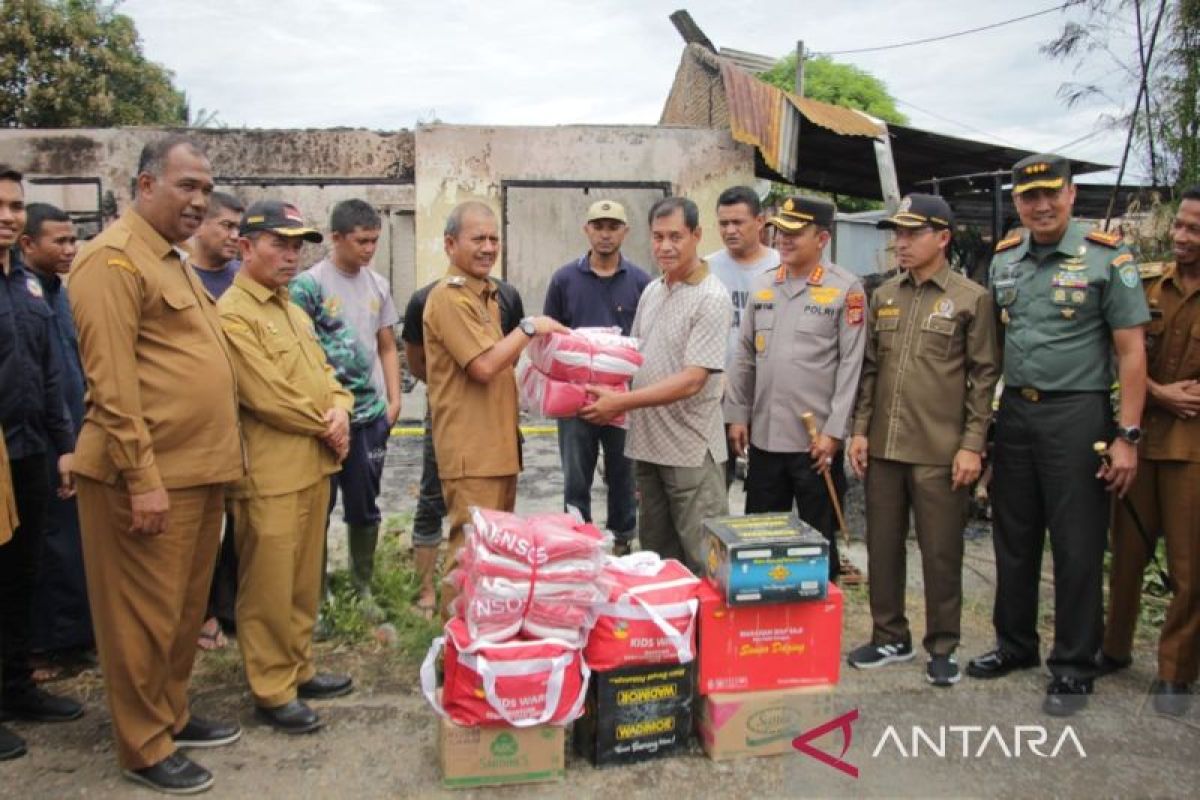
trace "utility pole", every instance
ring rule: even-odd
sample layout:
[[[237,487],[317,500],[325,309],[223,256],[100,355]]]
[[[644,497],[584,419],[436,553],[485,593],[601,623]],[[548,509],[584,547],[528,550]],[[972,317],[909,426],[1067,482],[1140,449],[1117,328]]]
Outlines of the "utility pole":
[[[804,75],[805,47],[803,40],[798,40],[796,48],[797,59],[796,60],[796,68],[794,82],[794,93],[802,98],[805,94]]]

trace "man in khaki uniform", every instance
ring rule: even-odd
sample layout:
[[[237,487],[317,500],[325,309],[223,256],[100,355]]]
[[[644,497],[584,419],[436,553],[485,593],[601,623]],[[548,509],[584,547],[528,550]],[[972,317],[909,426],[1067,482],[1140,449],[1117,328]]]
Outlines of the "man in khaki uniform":
[[[445,250],[450,262],[445,278],[430,291],[423,315],[428,394],[439,473],[450,520],[447,561],[450,565],[463,542],[463,525],[469,521],[469,506],[511,511],[515,505],[517,477],[520,470],[517,390],[514,365],[533,337],[567,329],[549,317],[525,317],[509,335],[502,334],[496,284],[487,279],[500,250],[496,214],[483,202],[469,201],[458,205],[448,217],[444,233]],[[448,618],[452,592],[442,589],[442,616]]]
[[[312,634],[319,602],[325,523],[332,475],[348,451],[349,417],[354,397],[337,382],[307,315],[290,301],[287,285],[298,270],[299,253],[305,241],[321,243],[322,234],[307,225],[295,207],[273,200],[252,204],[240,223],[242,268],[217,305],[233,356],[250,472],[232,491],[239,582],[236,607],[238,638],[258,716],[285,733],[307,733],[321,725],[317,714],[298,698],[327,698],[348,693],[353,688],[349,676],[318,673],[313,663]]]
[[[189,712],[187,690],[219,539],[226,484],[245,475],[233,369],[215,307],[178,247],[201,222],[213,184],[210,164],[198,144],[183,136],[170,136],[145,146],[139,161],[135,203],[116,222],[82,248],[73,271],[70,290],[88,388],[88,405],[74,460],[90,603],[116,740],[118,760],[128,778],[166,792],[198,792],[212,786],[212,774],[177,751],[177,746],[215,746],[240,737],[240,727],[203,720]]]
[[[847,663],[856,668],[872,668],[914,658],[909,624],[905,615],[907,538],[911,510],[916,515],[916,535],[922,558],[926,606],[927,681],[938,686],[952,686],[961,678],[954,652],[959,643],[962,594],[963,529],[967,515],[970,487],[979,476],[993,394],[999,371],[994,311],[988,291],[951,269],[945,257],[954,226],[951,208],[941,197],[915,193],[903,199],[896,214],[877,225],[894,231],[899,273],[881,285],[872,295],[869,334],[849,452],[851,467],[865,482],[871,612],[874,624],[871,642],[851,651]]]
[[[1097,670],[1103,675],[1129,666],[1145,568],[1160,535],[1164,538],[1172,595],[1159,636],[1157,674],[1150,690],[1155,711],[1178,718],[1187,712],[1200,666],[1200,364],[1200,185],[1184,191],[1172,228],[1173,264],[1144,265],[1142,275],[1151,318],[1146,334],[1148,370],[1148,400],[1144,416],[1145,435],[1139,446],[1139,468],[1128,498],[1145,529],[1139,530],[1127,506],[1117,501],[1112,526],[1112,555],[1107,622]]]
[[[777,229],[776,244],[782,262],[776,270],[757,276],[751,284],[751,295],[743,314],[738,343],[730,361],[724,409],[732,450],[739,456],[749,451],[745,513],[790,511],[794,504],[800,518],[822,532],[829,542],[829,578],[835,581],[840,573],[836,514],[823,474],[830,473],[840,500],[846,492],[841,445],[848,433],[861,366],[865,338],[863,332],[865,298],[861,284],[854,274],[822,259],[836,211],[832,203],[814,198],[796,197],[786,199],[777,215],[768,222]],[[814,414],[818,435],[811,439],[800,416],[806,412]]]

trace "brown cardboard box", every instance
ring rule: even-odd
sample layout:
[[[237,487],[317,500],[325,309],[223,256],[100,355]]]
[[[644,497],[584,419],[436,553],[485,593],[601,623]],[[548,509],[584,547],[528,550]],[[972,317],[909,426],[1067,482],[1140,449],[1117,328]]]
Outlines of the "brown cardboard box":
[[[699,705],[697,732],[705,752],[715,761],[794,752],[792,742],[794,738],[834,717],[833,686],[827,684],[757,692],[715,693],[703,697]]]
[[[564,728],[556,726],[538,726],[526,728],[498,727],[463,727],[443,718],[440,725],[439,738],[439,753],[444,786],[448,788],[467,788],[483,786],[548,782],[562,780],[565,773],[565,743]]]

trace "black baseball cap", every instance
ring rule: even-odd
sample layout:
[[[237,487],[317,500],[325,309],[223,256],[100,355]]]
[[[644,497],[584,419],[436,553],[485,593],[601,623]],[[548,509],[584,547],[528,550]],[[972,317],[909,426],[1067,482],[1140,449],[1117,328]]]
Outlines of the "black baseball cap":
[[[904,197],[893,215],[876,223],[878,229],[892,229],[899,228],[914,229],[924,227],[951,229],[954,223],[954,215],[949,205],[942,197],[930,194],[914,193]]]
[[[1018,161],[1013,168],[1013,193],[1018,194],[1034,189],[1058,189],[1070,183],[1071,177],[1070,161],[1064,157],[1052,154],[1037,154]]]
[[[795,196],[785,199],[777,214],[771,217],[767,223],[787,232],[798,232],[810,224],[816,224],[827,228],[833,225],[836,208],[834,204],[828,201],[816,198],[800,196]]]
[[[253,203],[245,212],[240,221],[239,234],[244,236],[250,233],[262,231],[272,232],[285,237],[298,237],[310,242],[319,243],[323,242],[323,236],[318,230],[306,225],[300,211],[293,205],[278,200],[265,200]]]

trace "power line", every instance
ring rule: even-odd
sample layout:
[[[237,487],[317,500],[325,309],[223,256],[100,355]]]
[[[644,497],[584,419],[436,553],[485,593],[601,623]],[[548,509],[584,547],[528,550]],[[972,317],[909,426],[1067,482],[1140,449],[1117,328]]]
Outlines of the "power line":
[[[1013,147],[1020,149],[1026,149],[1025,147],[1006,138],[959,121],[954,120],[939,114],[917,106],[907,101],[897,98],[893,98],[897,104],[903,105],[947,123],[988,137],[1005,143]]]
[[[1084,0],[1066,0],[1068,1],[1043,10],[1017,17],[982,26],[949,34],[892,44],[872,47],[815,53],[812,55],[825,56],[834,56],[875,52],[907,47],[941,41],[990,30],[1067,9],[1072,6],[1080,4]]]

